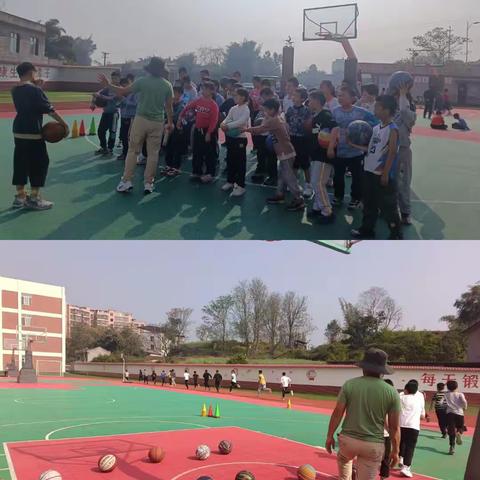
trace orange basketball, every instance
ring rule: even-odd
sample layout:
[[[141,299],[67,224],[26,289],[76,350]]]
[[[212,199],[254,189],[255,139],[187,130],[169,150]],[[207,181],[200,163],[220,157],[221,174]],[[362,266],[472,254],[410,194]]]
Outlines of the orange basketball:
[[[99,470],[103,473],[107,473],[113,471],[116,467],[117,463],[117,459],[115,455],[111,454],[108,454],[101,457],[98,462],[98,466]]]
[[[153,447],[149,450],[148,454],[149,460],[153,463],[158,463],[162,462],[165,456],[165,451],[160,447]]]
[[[327,131],[321,131],[318,135],[318,140],[319,144],[322,148],[326,149],[329,147],[331,139],[331,133]]]
[[[66,134],[65,127],[61,124],[57,122],[49,122],[43,126],[42,131],[42,136],[45,141],[49,143],[57,143],[64,139]]]
[[[298,468],[297,475],[299,480],[315,480],[316,476],[316,472],[315,468],[308,464],[304,465],[303,465]]]

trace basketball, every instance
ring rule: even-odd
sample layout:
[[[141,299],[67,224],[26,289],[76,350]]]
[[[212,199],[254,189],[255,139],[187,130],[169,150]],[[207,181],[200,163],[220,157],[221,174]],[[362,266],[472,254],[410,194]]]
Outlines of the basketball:
[[[327,130],[322,130],[318,135],[318,141],[320,146],[325,149],[328,149],[331,139],[331,132]]]
[[[255,480],[255,476],[251,472],[247,471],[242,471],[238,472],[235,478],[235,480]]]
[[[64,139],[66,134],[65,127],[61,124],[57,122],[49,122],[43,126],[42,131],[42,136],[45,141],[49,143],[57,143]]]
[[[150,462],[154,463],[158,463],[162,462],[165,456],[165,451],[160,447],[153,447],[149,450],[148,455]]]
[[[373,135],[373,130],[372,126],[368,122],[358,120],[353,122],[348,126],[347,131],[347,139],[353,144],[361,146],[368,146]]]
[[[219,452],[224,455],[227,455],[231,453],[233,447],[232,442],[225,440],[223,440],[219,443],[218,448]]]
[[[196,452],[196,458],[200,460],[205,460],[209,458],[210,454],[210,448],[206,445],[201,445],[197,447]]]
[[[316,476],[316,472],[315,468],[308,464],[304,465],[303,465],[298,468],[297,475],[299,480],[315,480]]]
[[[115,455],[111,454],[108,454],[101,457],[98,462],[98,466],[99,470],[103,473],[107,473],[113,471],[115,468],[117,463],[117,459]]]
[[[39,480],[61,480],[62,478],[59,472],[53,470],[49,470],[44,472],[40,475]]]
[[[408,72],[403,71],[399,71],[394,73],[391,77],[389,81],[389,87],[388,89],[389,93],[393,93],[396,91],[398,91],[401,86],[404,85],[410,88],[414,87],[414,79],[412,75]]]

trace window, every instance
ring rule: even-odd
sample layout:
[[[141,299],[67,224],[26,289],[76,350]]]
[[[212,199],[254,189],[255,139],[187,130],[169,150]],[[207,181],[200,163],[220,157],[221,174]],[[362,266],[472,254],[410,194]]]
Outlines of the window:
[[[151,336],[150,339],[151,342],[154,342],[154,336]]]
[[[39,54],[39,41],[37,37],[30,37],[30,54],[33,55],[38,56]]]
[[[155,350],[155,345],[153,344],[151,344],[151,349],[150,347],[151,351],[153,351]]]
[[[10,52],[13,53],[20,53],[20,38],[19,34],[15,32],[11,32],[10,35]]]
[[[31,296],[29,295],[22,295],[22,306],[30,306],[31,304]]]
[[[31,322],[32,318],[29,316],[22,316],[22,325],[23,327],[27,327],[31,326]]]

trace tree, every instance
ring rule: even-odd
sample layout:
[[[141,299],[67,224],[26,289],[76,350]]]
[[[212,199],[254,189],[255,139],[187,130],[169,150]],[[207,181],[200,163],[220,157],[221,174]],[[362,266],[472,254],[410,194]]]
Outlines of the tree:
[[[90,66],[92,63],[92,54],[96,51],[97,47],[91,36],[87,38],[75,37],[73,44],[73,52],[75,56],[76,64],[84,66]]]
[[[237,334],[240,339],[244,344],[246,348],[246,355],[248,355],[251,345],[252,334],[251,329],[252,306],[251,304],[249,292],[249,286],[247,281],[241,281],[234,289],[232,295],[233,302],[232,307],[232,311],[234,327]]]
[[[432,55],[437,55],[441,60],[448,61],[452,61],[458,53],[467,40],[465,37],[454,35],[449,28],[437,27],[421,35],[415,36],[413,39],[414,48],[410,48],[409,51],[413,54],[419,50],[423,50],[430,51]]]
[[[266,299],[265,312],[265,320],[264,324],[266,337],[269,347],[269,353],[273,356],[276,350],[281,343],[282,339],[285,335],[285,319],[283,315],[282,304],[282,296],[278,293],[270,293]]]
[[[344,319],[343,333],[346,337],[346,342],[352,350],[356,350],[365,349],[378,331],[378,322],[375,317],[364,315],[359,307],[343,299],[339,299],[340,304]]]
[[[119,352],[121,349],[122,342],[119,331],[113,328],[107,327],[101,327],[98,329],[99,333],[97,339],[97,345],[113,353],[115,352]]]
[[[364,316],[376,318],[378,321],[378,329],[393,329],[398,328],[402,318],[402,310],[389,295],[385,289],[378,287],[371,287],[371,288],[361,293],[357,305]]]
[[[200,47],[197,52],[198,59],[201,64],[205,66],[214,65],[219,65],[223,63],[225,56],[225,50],[220,47]]]
[[[192,313],[193,313],[193,309],[189,308],[172,308],[167,314],[167,322],[163,326],[169,341],[175,346],[178,346],[181,342],[186,336],[190,322],[190,318]]]
[[[454,306],[457,311],[456,315],[449,315],[441,318],[441,320],[448,323],[451,330],[465,330],[479,321],[480,321],[480,282],[479,282],[472,286],[455,301]]]
[[[341,340],[342,334],[342,328],[340,324],[337,320],[333,320],[327,324],[325,331],[325,336],[327,339],[329,343],[333,343],[338,342]]]
[[[198,337],[202,340],[220,340],[224,351],[226,342],[228,340],[231,328],[230,320],[230,316],[233,304],[233,299],[231,295],[225,295],[219,297],[212,301],[202,309],[203,314],[202,319],[203,322],[197,330]]]
[[[295,348],[295,340],[305,341],[307,332],[312,329],[310,318],[308,311],[308,302],[307,297],[301,296],[289,290],[284,296],[282,304],[282,313],[285,319],[286,337],[286,346],[290,349]]]
[[[253,353],[257,352],[262,335],[264,332],[264,325],[266,314],[267,299],[269,294],[268,289],[264,282],[258,278],[254,278],[249,284],[248,291],[252,307],[251,324],[252,341]]]
[[[323,71],[318,69],[317,65],[313,64],[306,70],[298,73],[297,77],[300,83],[307,87],[315,88],[319,88],[321,82],[326,78],[327,74]]]
[[[119,352],[129,356],[143,356],[145,352],[144,353],[143,347],[142,340],[140,336],[136,330],[130,327],[125,327],[119,331],[118,353]]]
[[[77,353],[84,349],[96,347],[97,332],[96,329],[84,324],[75,324],[71,325],[70,336],[66,341],[67,360],[72,361],[76,359]]]

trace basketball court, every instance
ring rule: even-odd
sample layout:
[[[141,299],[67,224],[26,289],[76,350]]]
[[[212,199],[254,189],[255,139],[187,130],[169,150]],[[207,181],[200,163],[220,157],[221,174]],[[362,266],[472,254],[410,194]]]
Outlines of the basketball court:
[[[239,470],[250,470],[258,479],[271,478],[294,480],[299,465],[312,464],[317,471],[317,479],[336,478],[336,460],[323,449],[331,410],[325,408],[296,406],[294,396],[292,410],[270,399],[267,394],[259,399],[236,397],[225,390],[220,394],[186,391],[181,387],[175,390],[136,383],[122,384],[116,380],[82,377],[43,377],[40,384],[47,388],[37,388],[11,383],[10,379],[1,380],[0,411],[9,413],[3,416],[0,426],[3,449],[0,453],[0,479],[36,480],[43,471],[50,469],[58,470],[65,478],[78,479],[109,478],[113,479],[136,478],[174,480],[194,480],[205,474],[215,478],[233,478]],[[472,437],[468,435],[454,457],[447,455],[448,445],[436,431],[422,430],[414,461],[416,476],[419,480],[439,479],[462,480]],[[97,465],[98,458],[107,453],[116,454],[119,466],[111,474],[99,473]],[[147,453],[152,446],[161,446],[166,452],[164,462],[155,465],[148,462]],[[203,402],[220,407],[221,418],[200,417]],[[206,461],[195,459],[196,447],[201,444],[209,445],[212,454]],[[222,439],[234,442],[231,455],[220,455],[216,446]],[[395,471],[391,478],[400,478]]]

